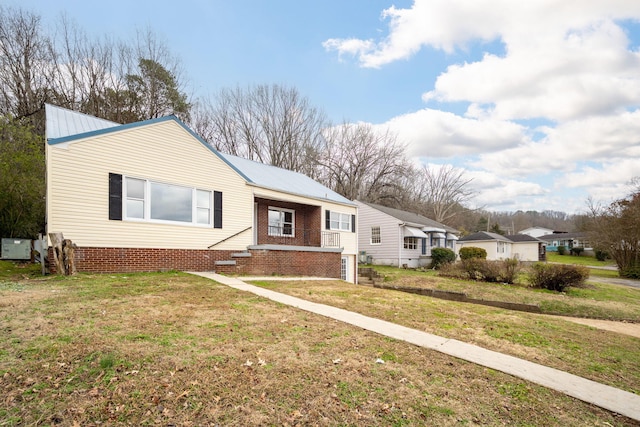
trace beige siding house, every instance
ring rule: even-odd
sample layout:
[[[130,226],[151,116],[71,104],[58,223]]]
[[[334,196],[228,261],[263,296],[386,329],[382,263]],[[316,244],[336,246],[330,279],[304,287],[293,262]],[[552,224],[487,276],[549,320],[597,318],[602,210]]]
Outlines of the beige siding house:
[[[478,232],[460,238],[457,243],[458,253],[462,247],[478,247],[486,250],[487,254],[487,260],[500,260],[504,259],[515,258],[521,261],[532,262],[545,259],[545,251],[544,242],[532,236],[521,234],[504,236],[496,233],[486,232]]]
[[[76,264],[80,271],[122,271],[193,270],[246,274],[317,275],[355,281],[356,274],[357,236],[355,229],[357,205],[302,174],[219,153],[173,116],[122,125],[53,106],[46,105],[47,233],[59,232],[78,245]]]

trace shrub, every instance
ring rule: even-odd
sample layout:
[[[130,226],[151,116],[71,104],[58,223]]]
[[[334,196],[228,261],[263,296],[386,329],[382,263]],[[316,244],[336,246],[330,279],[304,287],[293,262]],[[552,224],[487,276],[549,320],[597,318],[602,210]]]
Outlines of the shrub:
[[[570,249],[570,253],[573,255],[577,256],[581,256],[584,250],[585,249],[581,247],[574,247]]]
[[[461,267],[462,263],[447,263],[442,265],[441,265],[438,271],[438,275],[441,276],[450,277],[460,279],[466,279],[468,278],[464,271],[463,271]]]
[[[608,256],[607,252],[602,250],[596,249],[595,252],[595,256],[598,261],[607,261],[605,260],[609,257]]]
[[[558,246],[558,254],[561,255],[565,255],[567,252],[566,247],[564,246]]]
[[[620,270],[619,275],[622,277],[632,279],[640,279],[640,264],[635,264],[637,265],[630,266],[624,269]]]
[[[514,258],[510,258],[502,261],[501,276],[501,281],[505,283],[513,284],[521,270],[522,265],[518,259]]]
[[[586,267],[561,264],[551,264],[537,263],[532,266],[532,270],[529,276],[529,282],[531,287],[546,289],[554,291],[563,292],[570,286],[579,287],[584,286],[586,280],[589,276],[589,271]]]
[[[496,283],[501,282],[501,275],[502,271],[501,266],[499,261],[478,260],[480,269],[480,280],[487,282]]]
[[[474,259],[474,258],[479,259],[486,259],[487,253],[485,249],[476,247],[462,247],[459,252],[460,258],[461,260]]]
[[[447,264],[452,263],[456,260],[456,255],[454,251],[450,249],[446,248],[433,248],[431,252],[432,262],[431,268],[438,269]]]
[[[497,283],[506,283],[513,284],[521,268],[520,262],[516,259],[510,259],[499,261],[492,261],[476,258],[461,260],[459,264],[458,272],[453,271],[450,267],[445,274],[455,277],[463,277],[467,279],[474,280]]]
[[[477,258],[468,258],[466,259],[461,259],[460,266],[462,272],[465,278],[472,280],[482,280],[484,277],[482,273],[483,267],[482,265],[485,260]]]

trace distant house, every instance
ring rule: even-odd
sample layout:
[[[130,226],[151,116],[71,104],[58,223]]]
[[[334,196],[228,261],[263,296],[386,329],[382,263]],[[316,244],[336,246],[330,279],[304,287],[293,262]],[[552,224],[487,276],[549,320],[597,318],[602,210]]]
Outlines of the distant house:
[[[458,240],[457,245],[458,251],[464,247],[478,247],[486,250],[488,260],[495,260],[515,258],[521,261],[528,262],[540,261],[545,259],[545,249],[544,242],[534,237],[523,234],[509,235],[505,236],[495,233],[481,231],[463,237]]]
[[[569,250],[574,247],[583,248],[586,253],[593,250],[590,243],[587,238],[587,233],[581,232],[573,232],[571,233],[555,233],[542,236],[539,238],[546,243],[546,250],[550,252],[557,252],[559,246],[562,246]]]
[[[304,175],[218,152],[205,142],[174,116],[122,125],[53,106],[46,105],[47,231],[61,233],[80,247],[76,251],[76,266],[79,271],[100,272],[156,271],[174,269],[246,274],[308,275],[341,278],[354,282],[356,277],[357,255],[356,204]]]
[[[523,234],[538,238],[545,235],[551,234],[555,231],[554,230],[542,227],[535,226],[519,231],[518,234]]]
[[[431,265],[431,250],[435,247],[445,247],[455,251],[458,230],[452,228],[421,215],[375,204],[358,202],[358,245],[362,255],[372,263],[380,265],[406,266],[412,268]]]

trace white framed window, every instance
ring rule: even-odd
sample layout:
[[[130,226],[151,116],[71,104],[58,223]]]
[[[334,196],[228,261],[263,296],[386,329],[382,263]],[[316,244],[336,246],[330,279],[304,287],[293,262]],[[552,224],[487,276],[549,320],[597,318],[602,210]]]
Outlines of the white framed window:
[[[506,243],[504,242],[497,242],[497,252],[500,253],[505,253],[506,249]]]
[[[372,245],[376,245],[381,244],[381,230],[380,226],[372,226],[371,229],[371,237],[370,242]]]
[[[212,216],[211,203],[211,192],[203,190],[196,190],[196,220],[198,224],[210,224]]]
[[[295,234],[295,210],[276,207],[268,207],[268,235],[273,236],[289,236],[293,237]]]
[[[205,190],[136,178],[125,177],[123,190],[124,198],[124,219],[162,223],[176,223],[203,226],[212,226],[212,192]]]
[[[330,229],[333,230],[347,231],[351,231],[351,215],[338,212],[330,211]]]
[[[404,240],[404,249],[417,249],[418,247],[418,238],[414,237],[405,237]]]

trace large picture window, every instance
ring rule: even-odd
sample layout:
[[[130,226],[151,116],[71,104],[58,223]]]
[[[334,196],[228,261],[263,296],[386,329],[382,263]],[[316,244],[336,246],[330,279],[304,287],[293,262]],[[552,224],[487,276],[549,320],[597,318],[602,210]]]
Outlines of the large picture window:
[[[135,178],[126,177],[123,192],[125,196],[124,219],[158,222],[172,222],[208,226],[212,225],[212,192],[204,190]]]
[[[268,222],[269,220],[268,233],[271,236],[294,236],[295,232],[295,211],[288,209],[273,207],[269,207],[268,214]]]

